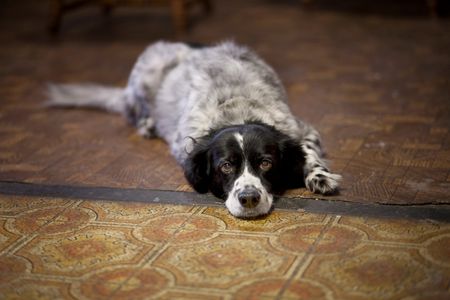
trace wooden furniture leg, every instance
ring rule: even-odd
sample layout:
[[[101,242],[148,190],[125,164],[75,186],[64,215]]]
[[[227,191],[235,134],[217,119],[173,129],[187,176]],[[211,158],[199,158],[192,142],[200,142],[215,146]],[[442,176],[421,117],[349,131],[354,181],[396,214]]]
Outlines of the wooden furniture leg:
[[[187,27],[187,15],[186,13],[187,5],[185,0],[171,0],[171,12],[176,34],[180,35],[186,31]]]
[[[431,16],[432,17],[434,18],[438,16],[437,11],[438,0],[428,0],[426,1],[427,3],[428,9]]]
[[[85,5],[86,4],[95,2],[102,5],[103,14],[108,15],[115,8],[115,2],[110,0],[76,0],[68,2],[64,0],[51,0],[51,18],[49,26],[49,30],[52,34],[56,34],[59,32],[63,15],[68,11],[72,10]],[[167,0],[170,5],[171,13],[176,34],[177,35],[183,34],[187,29],[188,22],[187,21],[187,11],[190,6],[194,4],[201,4],[205,12],[209,13],[212,9],[210,0]],[[124,5],[126,2],[123,2]]]
[[[53,0],[50,2],[51,8],[51,19],[49,25],[49,30],[52,34],[56,34],[59,32],[61,25],[62,17],[65,12],[72,10],[85,5],[94,1],[92,0],[82,0],[74,1],[67,3],[63,0]]]

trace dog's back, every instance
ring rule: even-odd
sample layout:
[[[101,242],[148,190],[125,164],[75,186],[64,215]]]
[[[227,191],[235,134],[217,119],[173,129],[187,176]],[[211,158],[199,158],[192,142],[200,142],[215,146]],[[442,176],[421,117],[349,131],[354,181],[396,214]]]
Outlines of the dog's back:
[[[278,77],[272,68],[246,47],[239,46],[232,42],[225,42],[212,47],[193,48],[183,43],[158,42],[149,46],[139,57],[130,75],[127,87],[123,89],[106,87],[95,85],[51,85],[49,91],[50,105],[59,106],[87,106],[100,108],[124,114],[130,123],[138,127],[138,133],[146,137],[157,136],[164,138],[168,143],[174,156],[182,164],[191,140],[187,137],[197,139],[212,130],[226,126],[255,121],[262,121],[293,137],[298,138],[299,128],[287,105],[286,93]]]
[[[226,126],[255,121],[262,121],[269,125],[274,126],[285,133],[298,138],[299,126],[288,108],[286,94],[278,77],[272,68],[246,47],[242,47],[230,42],[226,42],[213,47],[192,50],[168,73],[161,85],[160,89],[154,98],[154,102],[150,102],[150,117],[156,121],[156,131],[158,135],[166,139],[178,161],[183,162],[191,140],[185,137],[199,138],[211,131]]]
[[[281,172],[286,176],[292,177],[312,191],[326,194],[336,192],[340,175],[330,173],[323,158],[319,134],[312,127],[296,118],[291,112],[287,104],[286,94],[276,73],[262,60],[250,50],[230,42],[223,43],[213,47],[199,48],[192,48],[182,43],[158,42],[148,47],[136,63],[130,75],[127,87],[122,89],[88,85],[73,85],[51,86],[49,92],[51,105],[64,106],[92,106],[124,114],[132,124],[138,128],[138,133],[146,137],[157,136],[164,138],[168,143],[173,155],[184,169],[188,181],[200,192],[206,192],[210,188],[208,174],[205,170],[201,172],[206,181],[201,184],[197,183],[199,167],[210,166],[210,157],[202,154],[210,151],[209,147],[215,147],[213,141],[231,126],[238,128],[227,141],[237,141],[237,145],[243,150],[246,163],[239,170],[243,175],[235,180],[242,182],[244,190],[248,178],[253,183],[257,181],[248,166],[251,162],[260,161],[259,152],[271,156],[275,153],[282,153],[286,159],[286,144],[269,143],[270,136],[253,132],[259,126],[289,142],[296,154],[289,159],[287,171]],[[271,189],[269,184],[263,197],[256,201],[252,192],[250,203],[246,194],[238,200],[234,194],[239,194],[237,190],[231,197],[233,205],[228,206],[235,216],[267,214],[271,206]],[[231,146],[226,142],[221,153],[229,151]],[[279,159],[266,160],[265,164],[270,166]],[[225,188],[223,193],[215,193],[223,198],[230,190]],[[254,135],[262,140],[258,148]],[[261,163],[260,168],[265,169],[265,165]],[[271,177],[271,184],[277,181]],[[199,153],[203,155],[197,156],[192,154]],[[258,184],[256,188],[263,186]]]

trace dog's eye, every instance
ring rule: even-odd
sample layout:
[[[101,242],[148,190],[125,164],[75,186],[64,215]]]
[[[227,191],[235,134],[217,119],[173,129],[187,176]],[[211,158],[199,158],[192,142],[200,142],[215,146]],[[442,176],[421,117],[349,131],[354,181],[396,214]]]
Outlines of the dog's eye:
[[[233,167],[229,162],[224,162],[226,163],[221,164],[220,168],[221,172],[225,174],[229,174],[233,172],[234,168]]]
[[[272,166],[272,162],[270,160],[266,159],[265,159],[261,161],[260,165],[260,169],[264,171],[268,171]]]

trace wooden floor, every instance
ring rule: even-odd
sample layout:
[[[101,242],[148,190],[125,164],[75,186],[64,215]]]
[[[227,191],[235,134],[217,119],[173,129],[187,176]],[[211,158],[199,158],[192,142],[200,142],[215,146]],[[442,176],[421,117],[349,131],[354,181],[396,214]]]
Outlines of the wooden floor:
[[[218,0],[214,14],[207,18],[195,17],[191,31],[181,40],[211,43],[232,38],[253,48],[277,70],[286,86],[292,107],[296,114],[316,126],[322,134],[332,169],[344,176],[340,195],[324,198],[357,202],[403,204],[450,203],[450,40],[448,19],[432,22],[418,3],[416,9],[396,16],[337,10],[318,1],[305,11],[294,1],[231,1],[225,4]],[[173,39],[169,14],[160,10],[118,10],[106,18],[94,7],[67,15],[59,38],[51,38],[45,34],[47,7],[32,1],[17,3],[10,0],[1,12],[0,55],[0,180],[50,184],[79,185],[190,191],[180,170],[162,140],[143,140],[118,116],[90,110],[56,110],[43,108],[46,82],[96,82],[112,85],[124,85],[134,60],[147,44],[160,39]],[[290,197],[317,197],[299,188],[286,193]]]

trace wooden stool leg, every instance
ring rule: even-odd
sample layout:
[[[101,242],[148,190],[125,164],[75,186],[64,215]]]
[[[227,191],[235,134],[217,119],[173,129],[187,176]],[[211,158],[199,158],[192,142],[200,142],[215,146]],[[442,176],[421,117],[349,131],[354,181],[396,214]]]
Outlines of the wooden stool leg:
[[[62,0],[52,0],[50,4],[51,6],[50,8],[51,14],[49,26],[48,26],[50,33],[54,34],[58,33],[60,29],[63,10],[63,5]]]
[[[204,11],[208,14],[211,13],[212,9],[212,5],[210,0],[201,0],[203,7]]]
[[[86,5],[90,3],[96,2],[96,0],[80,0],[67,2],[63,0],[51,0],[50,5],[50,16],[49,31],[53,34],[57,34],[60,30],[63,14],[67,12],[78,8]]]
[[[101,6],[101,10],[104,16],[109,16],[114,8],[114,3],[112,0],[100,0],[99,3]]]
[[[171,0],[171,2],[172,18],[174,23],[176,34],[179,35],[183,34],[186,31],[187,27],[187,19],[186,10],[187,6],[185,0]]]
[[[434,18],[437,17],[437,4],[438,0],[428,0],[426,1],[427,3],[428,9],[431,16],[432,17]]]

